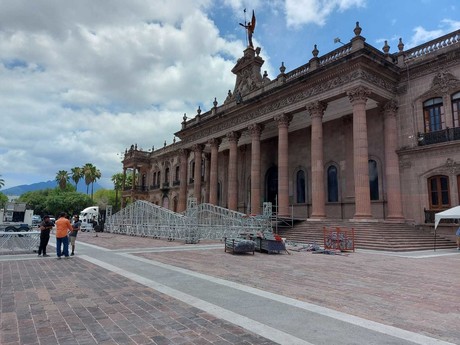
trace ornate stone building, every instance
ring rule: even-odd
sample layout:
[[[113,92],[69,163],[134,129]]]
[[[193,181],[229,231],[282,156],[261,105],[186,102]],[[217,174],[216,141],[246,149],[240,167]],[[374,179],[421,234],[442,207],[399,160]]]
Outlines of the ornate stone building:
[[[263,201],[272,201],[280,217],[290,215],[311,220],[332,219],[361,220],[380,220],[423,224],[434,212],[460,204],[460,30],[408,50],[400,39],[396,53],[390,53],[388,44],[378,49],[366,43],[357,22],[351,42],[321,56],[315,45],[310,61],[288,73],[282,63],[279,75],[270,80],[266,73],[261,73],[264,61],[260,55],[260,48],[247,48],[232,70],[236,77],[235,86],[221,106],[215,99],[213,108],[205,112],[198,110],[194,118],[183,120],[181,128],[175,135],[181,140],[150,152],[139,150],[134,145],[124,153],[123,170],[134,174],[134,186],[122,192],[123,205],[129,200],[147,200],[178,212],[185,211],[187,198],[193,196],[200,202],[207,202],[250,214],[260,214]]]

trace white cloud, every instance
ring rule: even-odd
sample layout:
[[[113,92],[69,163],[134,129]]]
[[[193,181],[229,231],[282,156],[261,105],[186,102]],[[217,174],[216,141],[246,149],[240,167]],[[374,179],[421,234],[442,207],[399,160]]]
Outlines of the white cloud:
[[[220,37],[218,29],[203,10],[211,5],[211,1],[140,1],[80,1],[71,3],[60,1],[0,1],[0,50],[2,54],[0,61],[0,111],[7,120],[2,126],[0,158],[0,173],[5,180],[6,187],[13,186],[18,176],[28,175],[31,183],[54,178],[58,170],[67,170],[87,162],[95,164],[109,181],[112,174],[121,171],[120,153],[133,142],[146,149],[163,146],[163,142],[172,143],[173,133],[179,130],[184,111],[193,115],[200,102],[204,111],[210,108],[215,96],[222,104],[228,89],[233,88],[234,78],[230,71],[244,48],[242,41],[229,41]]]
[[[407,43],[405,49],[411,48],[437,38],[444,35],[454,31],[460,29],[460,21],[456,21],[448,19],[443,19],[440,24],[439,29],[433,30],[426,30],[423,26],[418,26],[413,29],[414,34]]]
[[[338,11],[342,12],[354,7],[360,7],[365,6],[367,0],[286,0],[286,19],[288,27],[299,27],[306,24],[310,24],[310,23],[322,26],[326,23],[328,18],[334,11]]]

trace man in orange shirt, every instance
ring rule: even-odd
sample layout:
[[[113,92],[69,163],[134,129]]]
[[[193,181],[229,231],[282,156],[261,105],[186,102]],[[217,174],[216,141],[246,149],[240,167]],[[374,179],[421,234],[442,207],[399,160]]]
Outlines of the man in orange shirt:
[[[68,248],[69,244],[68,235],[67,237],[69,231],[72,231],[72,226],[70,222],[66,217],[66,212],[61,212],[58,219],[55,224],[56,228],[56,244],[57,258],[60,259],[62,254],[67,258],[69,258],[69,252]],[[63,246],[63,250],[61,253],[61,246]]]

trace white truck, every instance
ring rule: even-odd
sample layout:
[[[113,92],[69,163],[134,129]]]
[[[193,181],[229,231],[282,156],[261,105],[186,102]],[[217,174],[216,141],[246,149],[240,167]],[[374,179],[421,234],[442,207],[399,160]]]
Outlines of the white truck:
[[[86,231],[91,231],[93,230],[98,231],[99,219],[99,207],[97,206],[90,206],[81,211],[79,218],[82,223],[81,226],[81,231],[85,232]]]
[[[0,231],[6,231],[10,232],[21,231],[28,231],[32,228],[33,222],[33,217],[34,211],[27,209],[26,203],[20,202],[8,202],[3,209],[0,210]]]

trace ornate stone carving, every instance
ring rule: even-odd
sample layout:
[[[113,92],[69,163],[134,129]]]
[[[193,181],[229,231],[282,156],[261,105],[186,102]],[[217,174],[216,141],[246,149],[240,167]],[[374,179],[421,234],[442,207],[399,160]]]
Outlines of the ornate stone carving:
[[[359,79],[364,79],[391,92],[395,92],[394,84],[388,83],[377,77],[373,76],[369,73],[358,70],[355,66],[350,66],[349,72],[345,71],[341,75],[329,80],[307,84],[304,88],[299,91],[280,100],[268,103],[250,112],[238,114],[238,115],[213,126],[201,130],[189,136],[181,139],[183,143],[192,142],[208,136],[211,136],[215,133],[227,130],[244,123],[252,122],[256,122],[257,119],[266,114],[277,111],[293,104],[299,103],[314,96],[328,91],[335,88],[340,88],[347,84]],[[234,94],[229,98],[234,99]]]
[[[221,145],[222,140],[219,138],[212,138],[208,140],[208,145],[209,143],[211,147],[219,147],[220,143]]]
[[[312,118],[317,117],[322,117],[327,107],[327,103],[319,101],[315,101],[306,105],[306,109],[309,113]]]
[[[256,136],[260,137],[262,131],[264,127],[262,124],[252,124],[248,126],[248,129],[251,135],[252,136]]]
[[[359,86],[347,92],[347,94],[352,104],[356,102],[366,102],[371,92],[370,90],[362,86]]]
[[[288,127],[292,119],[292,115],[284,114],[279,114],[274,117],[274,119],[277,123],[279,128],[280,127]]]
[[[182,161],[183,159],[187,160],[190,150],[183,148],[182,148],[178,150],[177,153],[179,157],[179,160]]]
[[[202,144],[196,144],[192,146],[193,151],[196,153],[201,153],[203,151],[204,147],[204,145]]]
[[[381,108],[383,112],[384,116],[391,116],[395,117],[397,113],[398,108],[398,104],[396,100],[392,99],[387,102],[383,104]]]
[[[240,132],[234,131],[228,132],[226,136],[229,142],[238,142],[239,139],[241,135]]]
[[[434,93],[441,94],[445,94],[449,93],[454,90],[458,89],[460,85],[460,81],[453,75],[445,70],[440,70],[437,74],[433,79],[431,89]]]

